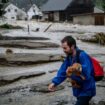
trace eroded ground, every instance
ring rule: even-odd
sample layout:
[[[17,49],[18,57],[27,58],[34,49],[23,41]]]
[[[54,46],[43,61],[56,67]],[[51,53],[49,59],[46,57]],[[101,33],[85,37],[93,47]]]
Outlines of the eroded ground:
[[[0,105],[72,105],[75,103],[75,99],[72,95],[72,90],[70,84],[66,81],[59,87],[58,88],[56,92],[48,92],[47,87],[51,80],[56,74],[56,72],[60,66],[62,62],[62,56],[65,56],[60,45],[60,41],[64,36],[71,35],[76,39],[78,39],[78,37],[83,37],[88,35],[91,36],[97,33],[97,32],[101,32],[105,33],[105,27],[103,26],[86,26],[74,25],[67,23],[42,23],[32,22],[28,23],[26,22],[20,21],[18,22],[12,22],[11,24],[19,25],[23,27],[24,27],[24,29],[12,30],[8,30],[0,29],[2,36],[8,36],[9,38],[13,37],[12,40],[8,39],[8,38],[4,41],[1,40],[0,43],[1,48],[0,49],[0,57],[1,61],[0,72]],[[86,51],[91,55],[97,58],[104,67],[105,67],[105,46],[99,45],[100,44],[95,44],[83,42],[81,40],[77,40],[77,46]],[[97,83],[97,96],[92,99],[91,104],[104,105],[105,103],[105,80],[101,81],[101,82]],[[30,24],[30,33],[28,32],[27,31],[27,24]],[[7,49],[12,49],[12,54],[10,51],[8,55]],[[52,26],[45,32],[46,28],[50,25]],[[38,32],[35,32],[36,28],[40,28]],[[30,47],[31,49],[28,48]]]

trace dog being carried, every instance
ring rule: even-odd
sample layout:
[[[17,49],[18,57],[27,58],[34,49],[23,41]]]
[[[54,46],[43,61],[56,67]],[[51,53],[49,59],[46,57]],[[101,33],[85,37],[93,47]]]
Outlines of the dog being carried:
[[[66,73],[66,74],[70,81],[73,87],[78,88],[80,88],[80,85],[74,80],[69,77],[73,74],[80,77],[82,80],[85,80],[85,77],[81,74],[82,72],[82,68],[81,64],[77,63],[74,63],[73,65],[67,68]]]

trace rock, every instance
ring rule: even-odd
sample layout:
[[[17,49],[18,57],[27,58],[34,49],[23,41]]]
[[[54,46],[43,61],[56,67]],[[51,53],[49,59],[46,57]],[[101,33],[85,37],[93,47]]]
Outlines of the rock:
[[[13,54],[13,53],[12,49],[6,49],[5,53],[8,54]]]
[[[50,70],[49,73],[53,73],[59,71],[57,70]]]
[[[12,102],[12,98],[9,98],[8,101],[11,102]]]
[[[36,31],[37,33],[40,29],[41,28],[36,28],[35,32]]]
[[[36,28],[37,29],[31,31],[35,32],[39,32],[40,28]]]
[[[95,105],[97,104],[93,102],[95,101],[91,101],[90,100],[89,105]]]
[[[63,96],[55,96],[54,98],[50,100],[49,105],[74,105],[74,104],[72,104],[72,101],[74,101],[74,100],[71,100],[72,98],[70,99],[70,97],[66,95]],[[73,102],[73,103],[75,103]]]
[[[89,105],[105,105],[105,101],[101,100],[97,103],[96,103],[92,100],[91,100]]]
[[[12,66],[10,65],[14,66],[12,65],[17,66],[31,65],[35,64],[33,65],[38,64],[46,63],[50,62],[61,61],[61,55],[57,54],[51,55],[53,54],[41,54],[37,53],[39,54],[35,53],[37,54],[31,53],[33,54],[29,53],[20,53],[22,54],[18,53],[14,53],[12,54],[5,54],[7,55],[3,54],[5,55],[1,54],[0,55],[0,60],[3,62],[0,62],[0,65],[3,65]]]
[[[8,64],[8,62],[6,58],[2,57],[0,57],[0,65],[4,65]]]
[[[3,91],[2,89],[0,92],[0,96],[3,95],[4,95],[17,92],[25,92],[28,93],[26,92],[32,93],[32,92],[37,95],[38,93],[43,94],[47,93],[51,93],[52,92],[48,90],[48,86],[51,82],[52,81],[47,81],[43,83],[37,83],[25,86],[18,86],[13,88],[7,89]],[[57,91],[63,90],[65,87],[66,86],[60,85],[59,85],[56,90]]]
[[[99,101],[98,105],[105,105],[105,101]]]
[[[41,37],[31,37],[27,36],[29,37],[25,36],[27,37],[23,36],[19,37],[20,36],[16,37],[17,36],[13,37],[9,36],[3,36],[1,33],[0,36],[0,40],[8,40],[6,41],[10,40],[8,41],[13,40],[24,40],[22,41],[27,40],[49,40],[49,38]]]
[[[50,82],[47,83],[42,83],[35,85],[31,87],[30,91],[34,92],[47,93],[52,92],[48,90],[48,84],[49,86]],[[57,87],[55,91],[63,90],[65,87],[62,85],[61,85]]]
[[[17,92],[25,92],[27,90],[28,92],[29,88],[28,86],[25,87],[19,86],[17,87],[8,89],[1,91],[0,92],[0,96],[5,95],[11,94]],[[10,96],[9,99],[11,100]]]
[[[32,49],[36,49],[37,47],[37,49],[42,48],[58,48],[59,46],[59,45],[54,43],[48,42],[33,42],[27,41],[23,40],[25,41],[19,40],[3,40],[1,41],[0,42],[0,46],[5,47],[9,47],[22,48]]]
[[[21,79],[25,79],[33,77],[41,76],[47,73],[45,72],[40,71],[28,72],[23,71],[25,72],[20,71],[22,72],[18,72],[14,74],[10,73],[12,74],[0,75],[0,86],[12,83],[17,81]]]

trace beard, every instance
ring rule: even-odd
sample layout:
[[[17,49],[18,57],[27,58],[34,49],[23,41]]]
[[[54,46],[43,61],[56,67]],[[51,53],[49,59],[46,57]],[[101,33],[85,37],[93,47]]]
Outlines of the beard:
[[[73,54],[73,52],[69,51],[71,52],[66,52],[64,53],[68,56],[72,56]]]

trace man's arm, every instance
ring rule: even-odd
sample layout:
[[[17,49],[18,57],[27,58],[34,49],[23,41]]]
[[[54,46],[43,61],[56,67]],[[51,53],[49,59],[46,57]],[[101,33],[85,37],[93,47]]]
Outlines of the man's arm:
[[[48,88],[50,91],[54,91],[56,86],[62,83],[66,78],[66,70],[68,66],[68,59],[66,58],[65,60],[58,71],[57,76],[52,79],[52,83],[50,84]]]
[[[80,62],[82,66],[82,74],[85,76],[86,80],[90,79],[92,75],[92,70],[93,68],[91,60],[89,56],[89,54],[88,56],[85,52],[81,52],[80,57]]]

